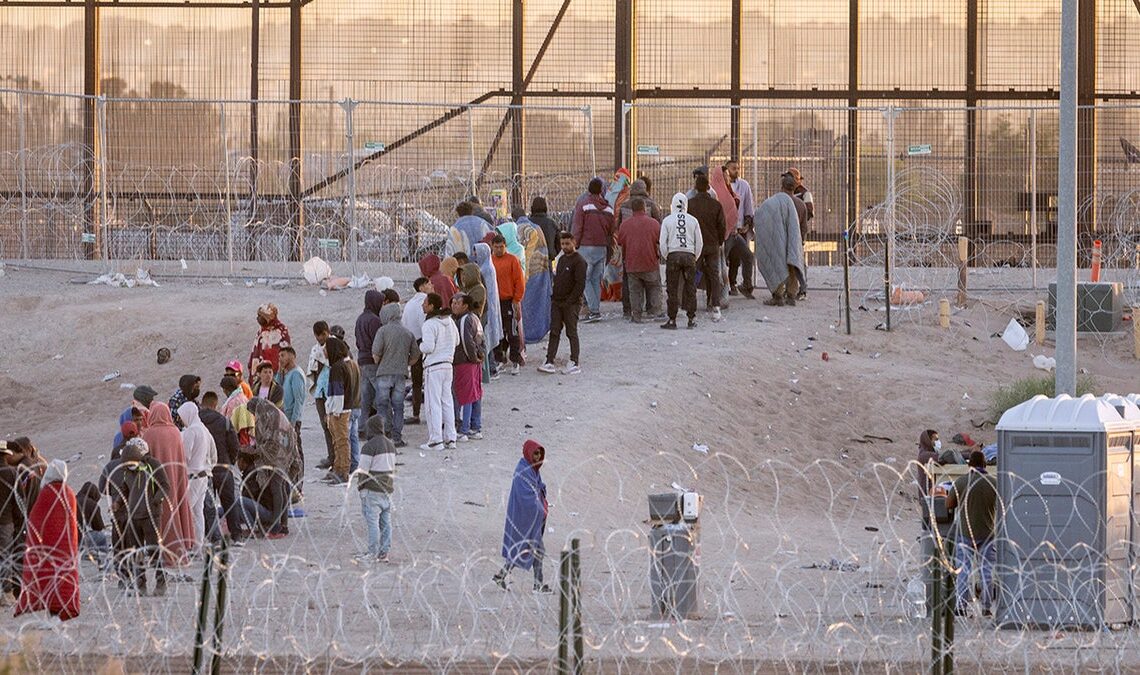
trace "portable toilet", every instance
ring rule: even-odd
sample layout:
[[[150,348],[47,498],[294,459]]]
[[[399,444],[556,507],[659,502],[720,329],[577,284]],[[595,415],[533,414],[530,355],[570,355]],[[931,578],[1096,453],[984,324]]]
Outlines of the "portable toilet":
[[[1126,420],[1112,403],[1088,394],[1079,398],[1038,396],[1006,411],[997,425],[1000,467],[998,475],[999,519],[997,550],[997,578],[1000,589],[997,606],[997,622],[999,626],[1094,627],[1134,620],[1132,571],[1133,434],[1138,419]]]

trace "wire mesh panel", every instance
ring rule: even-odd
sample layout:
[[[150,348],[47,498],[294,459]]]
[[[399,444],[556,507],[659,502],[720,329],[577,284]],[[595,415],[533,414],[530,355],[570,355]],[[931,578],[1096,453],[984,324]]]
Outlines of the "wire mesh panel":
[[[777,0],[745,0],[742,4],[742,80],[745,87],[791,89],[844,89],[848,83],[848,49],[849,43],[848,14],[849,4],[824,0],[805,0],[790,6]]]

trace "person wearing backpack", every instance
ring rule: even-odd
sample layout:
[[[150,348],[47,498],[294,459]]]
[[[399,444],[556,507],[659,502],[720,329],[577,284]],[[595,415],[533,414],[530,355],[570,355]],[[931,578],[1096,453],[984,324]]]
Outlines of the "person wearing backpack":
[[[112,510],[125,526],[121,536],[120,577],[126,581],[128,593],[146,594],[148,568],[155,569],[155,596],[163,596],[166,591],[167,582],[162,560],[159,533],[164,501],[167,497],[170,485],[162,464],[150,455],[148,445],[142,438],[129,440],[123,450],[120,463],[109,476],[109,491],[112,497]]]

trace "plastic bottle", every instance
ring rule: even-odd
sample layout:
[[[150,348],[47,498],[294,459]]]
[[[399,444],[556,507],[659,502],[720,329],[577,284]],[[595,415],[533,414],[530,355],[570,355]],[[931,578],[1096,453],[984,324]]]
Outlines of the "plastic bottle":
[[[910,618],[921,619],[926,617],[926,590],[925,585],[920,578],[915,577],[910,580],[907,586],[906,593],[906,604]]]

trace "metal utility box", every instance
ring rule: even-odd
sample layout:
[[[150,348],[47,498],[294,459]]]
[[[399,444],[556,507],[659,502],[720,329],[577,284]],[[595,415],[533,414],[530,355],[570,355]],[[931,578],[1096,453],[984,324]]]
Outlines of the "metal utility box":
[[[687,492],[682,494],[673,493],[669,494],[649,495],[651,529],[649,533],[650,557],[650,585],[655,616],[672,619],[699,619],[699,531],[698,518],[702,499],[697,493]]]
[[[1120,328],[1123,315],[1123,297],[1122,284],[1118,282],[1077,282],[1077,332],[1102,333],[1114,332]],[[1056,290],[1056,283],[1049,283],[1046,326],[1048,330],[1055,330]]]
[[[997,571],[998,593],[996,617],[999,626],[1065,626],[1098,628],[1104,625],[1132,621],[1137,614],[1133,605],[1132,545],[1135,536],[1131,512],[1135,497],[1133,444],[1140,421],[1140,410],[1133,406],[1122,415],[1113,404],[1088,394],[1078,399],[1063,395],[1052,399],[1039,395],[1005,412],[997,426],[999,450]]]

